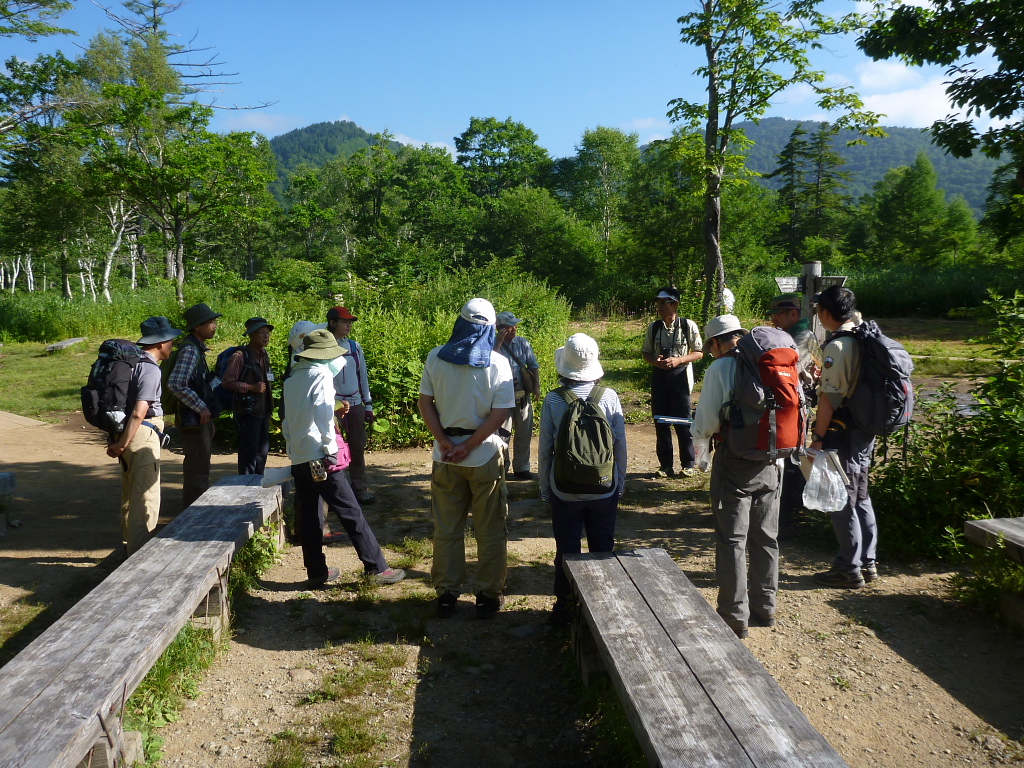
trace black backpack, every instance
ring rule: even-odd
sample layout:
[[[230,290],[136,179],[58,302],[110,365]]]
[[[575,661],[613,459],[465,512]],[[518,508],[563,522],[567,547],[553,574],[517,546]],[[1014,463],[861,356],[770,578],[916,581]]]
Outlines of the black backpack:
[[[878,436],[887,436],[907,425],[913,413],[914,393],[911,378],[914,366],[909,354],[900,343],[884,335],[874,321],[865,321],[852,329],[831,334],[830,339],[846,336],[856,339],[860,350],[860,372],[854,392],[844,403],[855,426],[862,431]]]
[[[581,400],[569,387],[564,386],[554,390],[567,403],[568,408],[559,425],[555,440],[553,468],[554,483],[560,492],[575,494],[598,494],[611,492],[614,487],[614,455],[613,448],[614,436],[610,425],[599,403],[605,391],[605,387],[595,386],[585,400]]]
[[[135,343],[122,339],[108,339],[101,344],[98,356],[91,369],[86,386],[81,388],[81,395],[83,414],[88,423],[107,433],[117,434],[123,431],[135,402],[128,402],[129,386],[136,367],[142,361],[152,363]]]

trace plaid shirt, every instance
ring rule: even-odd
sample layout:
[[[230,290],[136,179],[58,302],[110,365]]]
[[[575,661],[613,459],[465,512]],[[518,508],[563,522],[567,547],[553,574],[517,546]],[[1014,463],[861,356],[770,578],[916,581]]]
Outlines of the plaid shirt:
[[[197,393],[189,387],[189,383],[194,373],[199,360],[200,351],[196,344],[187,343],[180,345],[177,360],[168,379],[168,386],[175,395],[182,403],[198,413],[208,408]],[[198,342],[204,356],[208,349],[202,342]]]

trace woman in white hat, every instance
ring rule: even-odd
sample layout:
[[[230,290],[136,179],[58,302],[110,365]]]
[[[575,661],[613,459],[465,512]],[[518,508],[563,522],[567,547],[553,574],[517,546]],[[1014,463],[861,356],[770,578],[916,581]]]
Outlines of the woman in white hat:
[[[623,414],[619,398],[614,390],[598,385],[604,374],[596,340],[581,333],[570,336],[564,346],[556,350],[555,362],[562,386],[547,393],[542,410],[539,451],[541,498],[551,505],[554,537],[556,544],[554,592],[556,599],[551,621],[560,626],[571,620],[571,588],[562,568],[563,555],[581,552],[581,535],[586,531],[589,552],[609,552],[613,550],[618,501],[624,490],[627,460],[627,453]],[[588,401],[595,404],[606,420],[611,432],[613,467],[603,482],[595,485],[588,479],[584,485],[578,477],[570,477],[569,463],[565,461],[566,442],[572,442],[567,427],[560,442],[558,437],[564,417],[579,406],[569,404],[577,401]],[[607,434],[603,427],[597,430],[598,435]]]

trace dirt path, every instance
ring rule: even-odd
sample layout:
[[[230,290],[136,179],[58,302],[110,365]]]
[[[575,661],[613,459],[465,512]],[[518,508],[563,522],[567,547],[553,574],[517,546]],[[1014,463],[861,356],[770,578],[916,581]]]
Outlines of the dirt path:
[[[322,676],[355,667],[359,650],[350,641],[368,636],[397,645],[403,657],[386,680],[356,698],[378,740],[368,765],[425,766],[606,766],[608,751],[581,713],[579,683],[566,651],[567,635],[546,625],[554,548],[545,506],[534,500],[536,484],[511,482],[510,565],[507,609],[490,622],[475,621],[469,598],[451,621],[434,619],[428,559],[421,560],[404,583],[367,595],[356,588],[354,577],[339,589],[311,593],[303,588],[300,552],[290,548],[238,616],[236,635],[178,721],[164,729],[166,766],[264,766],[275,734],[293,732],[311,738],[335,702],[299,703],[321,687]],[[811,531],[784,545],[777,627],[752,631],[747,645],[853,768],[921,768],[1024,763],[1019,746],[1000,737],[1024,738],[1024,643],[986,617],[963,610],[946,597],[944,568],[888,565],[877,585],[855,593],[815,588],[810,576],[831,558],[831,543]],[[0,471],[16,471],[19,483],[10,512],[24,524],[0,539],[0,611],[21,598],[53,606],[8,645],[17,648],[109,572],[117,538],[118,465],[104,456],[101,439],[77,419],[57,425],[0,429]],[[631,458],[618,535],[621,546],[664,546],[709,600],[714,601],[713,554],[705,480],[654,481],[653,435],[647,426],[629,427]],[[370,455],[370,481],[381,500],[366,513],[383,544],[430,537],[427,451],[411,450]],[[180,454],[164,462],[165,507],[176,508],[180,485]],[[328,561],[354,574],[359,566],[348,544],[330,547]],[[217,474],[233,472],[234,455],[214,456]],[[327,756],[317,765],[339,764]]]

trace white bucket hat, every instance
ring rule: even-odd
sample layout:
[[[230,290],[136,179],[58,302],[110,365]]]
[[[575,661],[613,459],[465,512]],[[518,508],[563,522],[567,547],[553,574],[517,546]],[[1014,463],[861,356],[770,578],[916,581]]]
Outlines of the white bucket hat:
[[[596,340],[581,332],[568,337],[566,345],[555,350],[555,365],[557,373],[564,378],[576,381],[594,381],[603,377],[604,372],[599,360],[599,350]]]
[[[707,324],[704,329],[704,335],[705,339],[710,339],[726,333],[742,330],[742,326],[739,318],[734,315],[726,314],[712,318]]]
[[[461,311],[460,316],[465,320],[471,323],[481,325],[495,325],[496,321],[496,315],[493,305],[488,300],[481,298],[474,298],[465,303]]]
[[[295,323],[289,333],[289,344],[294,352],[301,352],[303,349],[303,341],[306,334],[315,330],[324,329],[327,327],[327,323],[321,324],[315,324],[310,321],[300,320]]]

